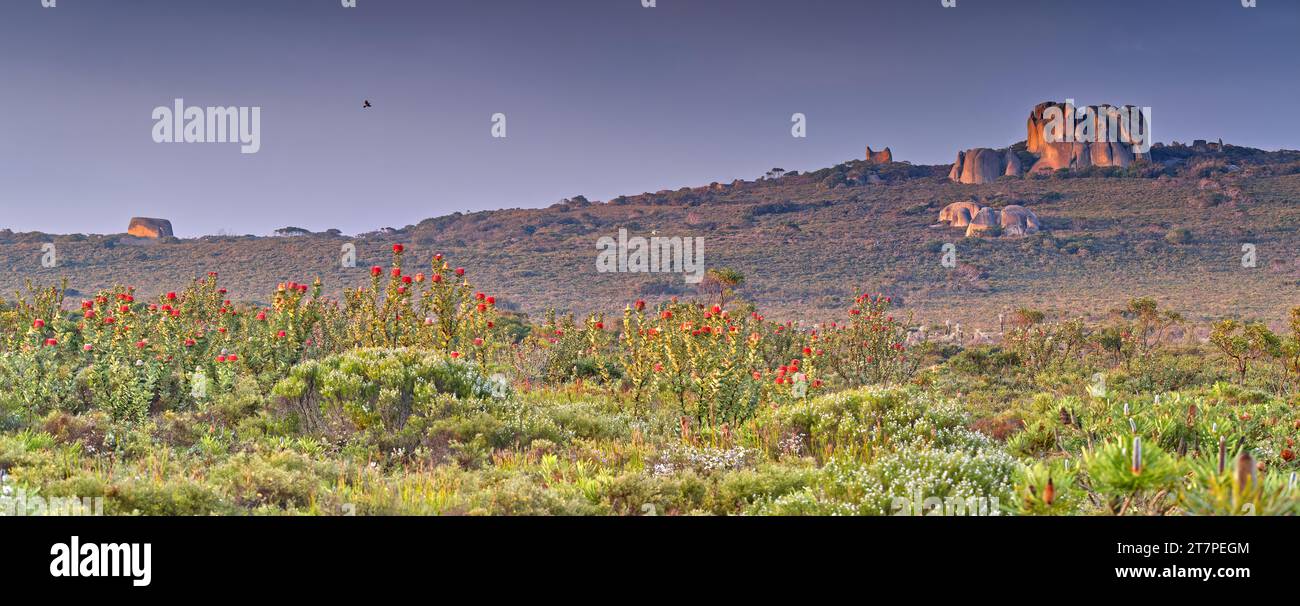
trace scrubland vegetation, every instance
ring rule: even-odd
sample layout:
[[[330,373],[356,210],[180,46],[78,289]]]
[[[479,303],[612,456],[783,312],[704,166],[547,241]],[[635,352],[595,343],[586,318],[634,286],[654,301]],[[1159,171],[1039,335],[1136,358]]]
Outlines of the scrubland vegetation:
[[[266,304],[242,303],[211,273],[176,291],[145,297],[124,286],[69,300],[63,287],[33,287],[0,304],[0,463],[5,493],[105,498],[105,513],[129,515],[285,514],[690,515],[885,515],[916,512],[909,500],[938,499],[940,513],[971,513],[962,503],[994,503],[988,513],[1007,515],[1267,515],[1300,513],[1293,439],[1300,435],[1300,309],[1289,318],[1289,330],[1275,332],[1262,322],[1225,319],[1206,326],[1208,341],[1194,339],[1193,321],[1146,298],[1135,298],[1095,323],[1026,308],[1013,313],[1000,343],[973,347],[930,336],[887,295],[858,293],[829,323],[776,322],[725,287],[740,277],[731,273],[714,294],[652,303],[632,298],[624,309],[576,317],[551,313],[531,319],[501,308],[493,295],[473,287],[470,274],[441,256],[415,260],[403,245],[394,245],[391,263],[371,268],[368,284],[343,285],[341,298],[328,297],[321,282],[280,284]]]

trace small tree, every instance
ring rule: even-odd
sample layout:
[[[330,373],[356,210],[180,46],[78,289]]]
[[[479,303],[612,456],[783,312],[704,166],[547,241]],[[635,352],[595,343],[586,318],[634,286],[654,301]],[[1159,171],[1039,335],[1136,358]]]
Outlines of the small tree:
[[[724,267],[720,268],[707,270],[706,275],[701,287],[711,295],[716,294],[719,307],[725,307],[727,298],[735,295],[734,289],[743,283],[745,279],[743,274],[731,268]]]
[[[1210,339],[1223,355],[1232,361],[1240,383],[1244,383],[1249,364],[1253,361],[1266,356],[1281,356],[1282,343],[1280,339],[1261,322],[1256,321],[1246,322],[1228,319],[1214,323]]]

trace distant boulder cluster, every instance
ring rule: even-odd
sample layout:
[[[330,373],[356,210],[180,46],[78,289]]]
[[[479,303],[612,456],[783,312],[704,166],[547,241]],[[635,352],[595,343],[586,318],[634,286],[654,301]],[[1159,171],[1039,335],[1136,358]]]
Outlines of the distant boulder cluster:
[[[954,228],[965,228],[965,237],[998,236],[1017,237],[1033,234],[1041,230],[1041,224],[1035,213],[1021,205],[1009,205],[999,209],[983,206],[969,200],[951,203],[943,208],[939,215],[939,223]]]

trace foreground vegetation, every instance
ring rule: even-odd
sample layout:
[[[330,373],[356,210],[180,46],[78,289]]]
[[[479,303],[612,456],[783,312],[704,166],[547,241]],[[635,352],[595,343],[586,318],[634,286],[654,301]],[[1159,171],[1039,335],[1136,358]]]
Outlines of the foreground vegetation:
[[[725,288],[741,277],[727,274],[715,296],[697,301],[633,302],[618,315],[548,316],[538,322],[504,311],[442,256],[412,270],[404,246],[394,245],[391,265],[372,268],[370,282],[335,299],[322,295],[322,284],[280,284],[268,305],[236,304],[212,273],[181,290],[142,300],[128,287],[111,288],[79,302],[65,301],[65,288],[31,288],[0,308],[0,495],[103,497],[107,514],[568,514],[663,515],[687,514],[872,515],[943,513],[1130,515],[1267,515],[1300,513],[1293,439],[1300,434],[1300,311],[1280,336],[1261,323],[1226,320],[1212,325],[1208,342],[1191,341],[1182,317],[1138,298],[1097,324],[1020,309],[1000,344],[972,348],[929,338],[882,295],[858,295],[836,322],[810,326],[771,321]]]

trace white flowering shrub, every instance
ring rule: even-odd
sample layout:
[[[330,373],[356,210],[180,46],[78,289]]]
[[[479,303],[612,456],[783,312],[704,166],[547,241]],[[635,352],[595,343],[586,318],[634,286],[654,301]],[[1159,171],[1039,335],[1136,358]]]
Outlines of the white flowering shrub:
[[[968,429],[969,415],[956,403],[939,399],[932,395],[899,388],[868,388],[820,396],[805,406],[781,411],[782,420],[802,435],[807,435],[814,454],[822,454],[827,460],[810,485],[803,490],[755,504],[750,513],[794,515],[890,515],[898,512],[897,500],[960,499],[967,502],[1004,503],[1011,495],[1018,462],[988,436]],[[995,515],[998,508],[985,506],[980,510]]]

